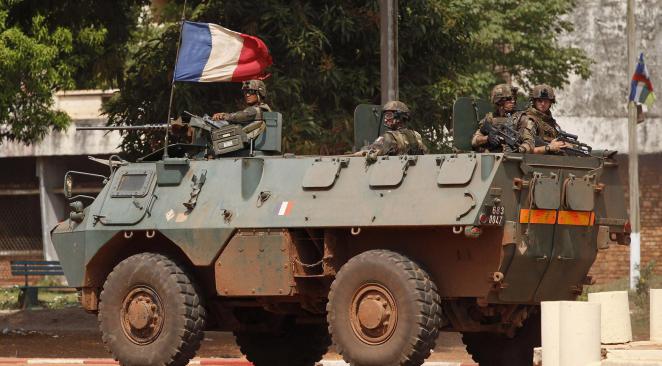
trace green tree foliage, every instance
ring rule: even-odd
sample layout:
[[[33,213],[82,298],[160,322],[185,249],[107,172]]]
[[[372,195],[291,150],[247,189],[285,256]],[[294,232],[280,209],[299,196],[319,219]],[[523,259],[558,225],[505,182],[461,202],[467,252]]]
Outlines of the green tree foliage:
[[[561,87],[573,72],[585,77],[589,74],[589,61],[581,50],[559,44],[557,37],[572,30],[571,25],[561,19],[574,8],[571,0],[497,0],[400,0],[399,33],[400,97],[413,108],[413,124],[437,150],[442,148],[443,126],[448,124],[453,100],[460,95],[487,95],[490,88],[508,74],[523,85],[542,81]],[[270,48],[274,61],[267,84],[270,96],[268,102],[284,115],[284,142],[286,151],[301,153],[342,153],[351,147],[353,109],[360,103],[379,103],[379,1],[340,0],[332,2],[293,0],[265,0],[257,2],[234,0],[189,1],[187,19],[220,24],[228,28],[260,37]],[[158,15],[162,22],[155,37],[142,43],[126,73],[125,88],[105,107],[111,124],[138,124],[164,122],[167,116],[169,91],[178,37],[181,3],[173,2]],[[183,84],[177,83],[172,116],[178,116],[185,110],[199,114],[233,110],[240,107],[239,84]],[[163,134],[145,135],[136,133],[127,135],[122,147],[130,155],[139,155],[156,147],[155,138],[161,139]]]
[[[64,112],[53,110],[53,95],[57,90],[80,89],[121,86],[127,52],[127,44],[136,29],[141,6],[148,1],[128,0],[117,1],[87,0],[0,0],[0,91],[0,144],[7,139],[30,143],[38,141],[52,129],[63,130],[71,120]]]

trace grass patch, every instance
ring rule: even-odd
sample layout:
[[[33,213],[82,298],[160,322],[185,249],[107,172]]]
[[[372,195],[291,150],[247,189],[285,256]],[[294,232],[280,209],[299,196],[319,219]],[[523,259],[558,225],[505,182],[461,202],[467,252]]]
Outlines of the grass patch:
[[[40,289],[38,296],[39,303],[42,308],[57,309],[79,306],[78,297],[78,293],[75,291],[66,291],[56,290]],[[19,309],[20,307],[18,300],[20,290],[17,286],[9,288],[0,288],[0,310],[4,310]]]

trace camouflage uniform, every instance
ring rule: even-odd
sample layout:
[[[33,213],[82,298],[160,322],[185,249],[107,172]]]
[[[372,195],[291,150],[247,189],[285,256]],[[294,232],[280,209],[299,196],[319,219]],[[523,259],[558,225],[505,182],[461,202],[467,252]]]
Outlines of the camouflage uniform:
[[[401,128],[397,130],[386,131],[383,135],[378,138],[367,148],[377,156],[382,155],[419,155],[427,153],[427,148],[423,143],[421,135],[417,132],[413,130],[405,128]]]
[[[534,108],[533,103],[534,99],[548,99],[555,104],[555,97],[553,89],[549,86],[545,84],[541,84],[534,87],[530,95],[532,106],[528,108],[519,120],[520,132],[523,140],[523,144],[527,149],[527,151],[532,151],[537,144],[539,146],[543,141],[546,145],[558,137],[560,128],[553,117],[551,111],[542,112]]]
[[[263,117],[263,112],[270,112],[271,108],[263,100],[266,96],[266,87],[263,81],[258,80],[243,81],[242,90],[255,90],[259,94],[258,103],[247,107],[241,111],[226,114],[224,119],[230,123],[233,123],[245,125],[243,129],[246,133],[249,139],[254,139],[262,133],[266,128],[266,124]]]
[[[514,112],[510,114],[499,114],[498,109],[498,103],[504,98],[514,98],[516,101],[517,93],[517,88],[507,84],[499,84],[492,89],[490,101],[497,107],[497,113],[487,113],[483,119],[479,123],[479,127],[472,136],[471,144],[474,150],[478,152],[496,152],[511,151],[510,147],[505,144],[501,144],[498,148],[489,148],[487,144],[479,145],[478,138],[487,136],[481,132],[485,123],[489,123],[496,127],[502,124],[509,124],[512,129],[516,131],[520,131],[519,118],[523,112]],[[524,148],[522,148],[519,152],[523,152]]]
[[[402,125],[409,119],[410,111],[406,104],[398,101],[391,101],[386,103],[383,107],[384,112],[390,111],[398,114],[396,118],[398,122],[395,126],[384,123],[389,130],[375,140],[368,148],[368,157],[374,160],[377,156],[386,155],[419,155],[427,153],[427,148],[423,142],[421,135],[416,131],[407,128]]]

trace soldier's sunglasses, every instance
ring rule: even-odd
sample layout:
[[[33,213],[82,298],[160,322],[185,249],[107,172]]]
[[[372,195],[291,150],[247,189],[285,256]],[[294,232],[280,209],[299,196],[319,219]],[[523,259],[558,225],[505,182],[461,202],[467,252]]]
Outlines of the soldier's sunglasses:
[[[399,111],[387,111],[389,110],[383,112],[383,114],[384,118],[389,119],[393,118],[394,119],[399,119],[402,117],[403,113]]]
[[[244,95],[257,95],[258,93],[258,91],[253,89],[243,89],[242,91]]]

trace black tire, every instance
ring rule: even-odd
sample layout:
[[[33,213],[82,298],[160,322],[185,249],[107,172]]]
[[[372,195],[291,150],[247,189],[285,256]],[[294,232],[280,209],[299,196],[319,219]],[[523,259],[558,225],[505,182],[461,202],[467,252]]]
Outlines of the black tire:
[[[176,263],[164,255],[153,253],[142,253],[130,257],[119,263],[108,276],[101,293],[98,318],[103,341],[106,347],[121,365],[132,366],[154,365],[163,366],[184,366],[194,357],[203,338],[206,313],[197,290],[190,276]]]
[[[422,364],[434,348],[441,324],[441,314],[440,299],[435,285],[427,273],[414,262],[401,254],[386,250],[371,250],[358,255],[349,260],[339,271],[331,287],[327,306],[329,330],[337,350],[347,362],[354,366],[417,366]]]
[[[541,325],[540,312],[536,312],[529,317],[525,322],[522,328],[517,331],[515,337],[509,338],[503,334],[487,333],[463,333],[462,340],[466,346],[467,352],[471,354],[473,359],[482,366],[530,366],[533,361],[533,349],[540,346],[541,342]]]
[[[314,366],[326,353],[331,343],[326,324],[295,324],[295,318],[286,318],[278,331],[264,332],[246,332],[236,331],[234,334],[241,351],[254,366]]]

